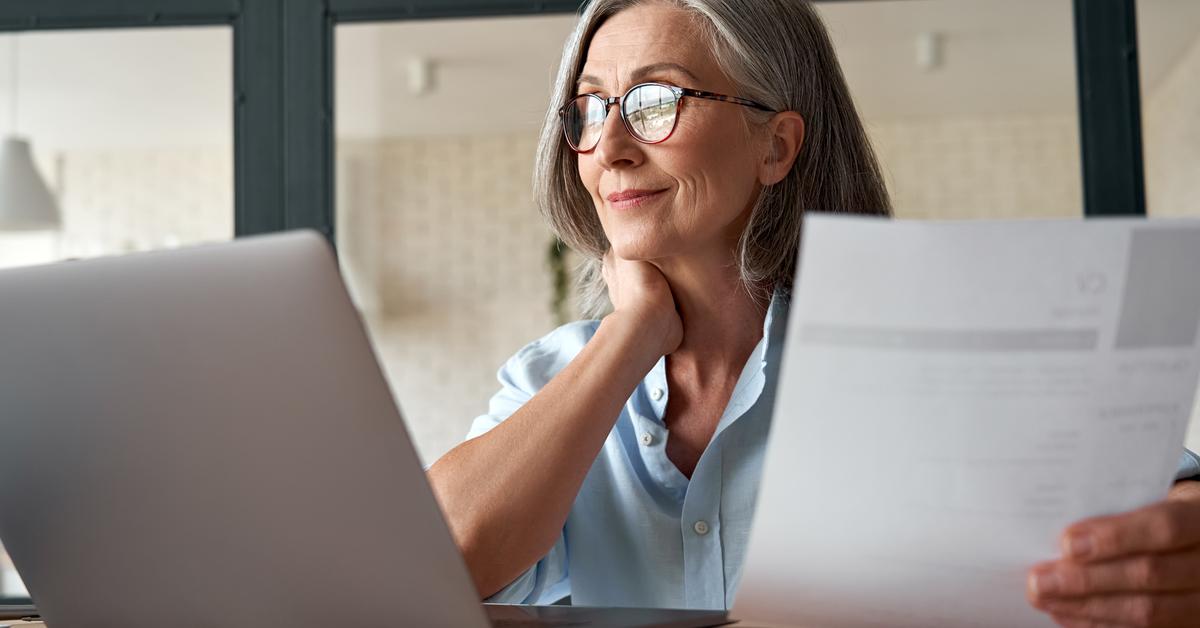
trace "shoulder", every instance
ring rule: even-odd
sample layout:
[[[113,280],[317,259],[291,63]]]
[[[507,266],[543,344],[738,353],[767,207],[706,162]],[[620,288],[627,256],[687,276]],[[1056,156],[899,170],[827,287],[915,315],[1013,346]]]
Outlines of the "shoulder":
[[[524,346],[502,366],[498,375],[502,382],[532,392],[540,389],[577,356],[582,349],[594,335],[599,325],[600,320],[583,320],[562,325],[544,336]]]
[[[496,375],[502,387],[489,401],[488,412],[476,418],[467,435],[468,439],[484,434],[505,420],[539,391],[573,359],[594,335],[599,325],[598,319],[574,322],[564,325],[525,346],[505,362]]]

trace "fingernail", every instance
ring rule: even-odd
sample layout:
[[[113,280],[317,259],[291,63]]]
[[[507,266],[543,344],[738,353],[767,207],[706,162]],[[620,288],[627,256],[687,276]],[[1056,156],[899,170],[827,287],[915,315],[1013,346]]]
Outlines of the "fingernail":
[[[1057,593],[1061,588],[1061,581],[1058,575],[1053,571],[1044,571],[1031,574],[1029,586],[1035,596],[1040,597]]]
[[[1066,546],[1068,556],[1074,558],[1081,558],[1085,557],[1091,553],[1093,549],[1093,545],[1090,536],[1084,534],[1072,535],[1067,541]]]

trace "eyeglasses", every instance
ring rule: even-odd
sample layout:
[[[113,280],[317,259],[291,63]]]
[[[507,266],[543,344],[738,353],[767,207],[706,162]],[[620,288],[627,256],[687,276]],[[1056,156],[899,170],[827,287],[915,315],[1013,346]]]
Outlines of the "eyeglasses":
[[[575,97],[559,109],[564,134],[568,143],[575,152],[584,153],[593,150],[598,143],[611,105],[618,104],[622,122],[633,138],[642,143],[651,144],[660,143],[671,136],[675,128],[682,101],[685,96],[732,103],[774,113],[772,109],[755,101],[698,90],[689,89],[660,83],[642,83],[632,87],[623,96],[604,98],[595,94],[584,94]]]

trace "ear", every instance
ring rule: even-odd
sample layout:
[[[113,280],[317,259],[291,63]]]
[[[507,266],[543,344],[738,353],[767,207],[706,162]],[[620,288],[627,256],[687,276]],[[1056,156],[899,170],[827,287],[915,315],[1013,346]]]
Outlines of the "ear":
[[[792,111],[778,112],[767,124],[768,139],[769,143],[759,167],[758,179],[762,185],[769,186],[779,182],[789,173],[802,147],[805,136],[805,121],[801,115]]]

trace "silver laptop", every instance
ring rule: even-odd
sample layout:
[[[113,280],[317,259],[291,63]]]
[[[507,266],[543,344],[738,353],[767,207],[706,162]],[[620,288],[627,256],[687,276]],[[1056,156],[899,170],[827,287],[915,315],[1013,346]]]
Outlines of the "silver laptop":
[[[360,321],[341,282],[332,250],[319,234],[301,232],[206,246],[0,272],[0,536],[41,614],[51,627],[121,626],[127,628],[238,626],[292,628],[423,626],[713,626],[728,622],[724,612],[483,606],[441,516]]]

